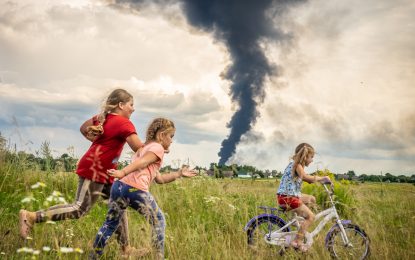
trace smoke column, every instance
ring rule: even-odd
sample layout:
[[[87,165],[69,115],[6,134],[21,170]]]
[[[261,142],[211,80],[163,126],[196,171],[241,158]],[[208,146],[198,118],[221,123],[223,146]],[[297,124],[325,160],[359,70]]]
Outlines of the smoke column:
[[[237,109],[227,126],[230,130],[229,136],[224,140],[218,154],[220,158],[219,164],[224,165],[234,153],[242,135],[249,131],[255,123],[259,114],[257,107],[265,99],[264,82],[267,76],[276,72],[276,68],[267,59],[260,45],[261,41],[268,39],[275,41],[284,40],[287,36],[276,28],[272,19],[286,10],[288,6],[300,2],[295,0],[276,1],[268,0],[176,0],[181,3],[184,14],[191,25],[214,33],[215,37],[226,45],[231,56],[232,63],[225,73],[225,77],[232,82],[230,92],[231,101],[237,105]],[[158,0],[157,3],[165,6],[174,1],[168,0]],[[146,1],[117,1],[122,2],[143,3]]]

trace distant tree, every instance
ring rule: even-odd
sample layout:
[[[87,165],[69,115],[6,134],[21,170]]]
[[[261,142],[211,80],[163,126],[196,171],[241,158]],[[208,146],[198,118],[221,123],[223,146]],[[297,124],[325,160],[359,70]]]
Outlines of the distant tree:
[[[258,170],[254,173],[257,175],[261,178],[264,178],[265,176],[263,171],[262,170]]]
[[[350,170],[345,174],[348,175],[348,179],[350,180],[354,179],[352,178],[356,176],[356,175],[354,171],[352,170]]]
[[[50,148],[50,142],[48,141],[43,141],[40,148],[40,152],[42,156],[43,161],[42,162],[42,170],[47,171],[51,171],[49,170],[54,169],[54,161],[52,156],[52,152]]]
[[[389,173],[386,173],[383,180],[384,181],[397,182],[397,177]]]
[[[232,164],[232,167],[233,177],[238,177],[238,172],[237,165],[236,164]]]
[[[210,162],[210,166],[209,169],[213,171],[215,168],[216,166],[217,168],[217,164],[212,162],[211,164]]]
[[[57,160],[54,161],[56,162],[60,162],[58,166],[64,171],[69,172],[75,171],[77,159],[72,157],[72,156],[67,153],[63,153]]]
[[[160,172],[165,173],[163,172],[168,172],[172,171],[172,169],[171,165],[167,165],[163,167],[160,169]]]
[[[363,174],[359,176],[359,180],[362,182],[368,181],[368,176],[365,174]]]
[[[267,178],[270,176],[271,176],[271,171],[267,169],[264,171],[264,177]]]

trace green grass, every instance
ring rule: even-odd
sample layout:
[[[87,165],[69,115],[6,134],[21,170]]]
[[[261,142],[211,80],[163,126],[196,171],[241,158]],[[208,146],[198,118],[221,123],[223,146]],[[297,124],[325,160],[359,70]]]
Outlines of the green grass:
[[[275,193],[278,183],[274,180],[244,180],[216,179],[197,177],[192,179],[182,179],[166,185],[153,185],[150,189],[166,216],[166,257],[170,259],[270,259],[276,251],[271,248],[268,253],[257,253],[246,246],[246,235],[243,228],[249,219],[262,212],[257,207],[261,205],[276,206]],[[90,213],[78,220],[70,220],[49,224],[45,223],[36,225],[32,233],[32,240],[24,241],[18,237],[18,212],[20,208],[35,210],[43,207],[44,200],[54,191],[60,191],[69,203],[74,199],[77,183],[77,175],[73,173],[18,172],[9,167],[0,166],[0,259],[30,259],[33,254],[16,252],[18,248],[27,247],[40,250],[40,254],[34,257],[38,259],[85,259],[98,229],[104,221],[107,207],[102,200],[94,206]],[[366,184],[356,185],[336,185],[336,195],[343,204],[343,215],[362,227],[370,237],[372,254],[371,259],[415,259],[415,254],[413,249],[415,229],[415,186],[407,184]],[[150,228],[141,215],[131,210],[127,213],[129,217],[129,232],[132,245],[136,247],[150,246]],[[320,259],[331,258],[324,246],[324,231],[315,240],[314,244],[308,255],[304,257],[296,252],[289,251],[285,259],[301,258]],[[324,194],[321,185],[304,185],[304,191],[314,194],[320,204],[324,204]],[[113,237],[105,251],[108,259],[119,259],[119,246]],[[59,247],[81,248],[85,253],[59,253]],[[39,200],[24,205],[21,200],[30,195]],[[46,187],[34,190],[30,187],[37,182],[45,183]],[[41,251],[44,246],[50,247],[51,251],[47,252]]]

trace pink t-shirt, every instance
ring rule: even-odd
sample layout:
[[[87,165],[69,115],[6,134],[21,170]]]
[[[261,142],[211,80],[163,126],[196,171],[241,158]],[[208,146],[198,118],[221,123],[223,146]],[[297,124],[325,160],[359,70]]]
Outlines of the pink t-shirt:
[[[150,164],[145,168],[131,173],[124,177],[120,181],[140,190],[144,191],[149,192],[149,188],[152,182],[155,178],[162,164],[164,153],[164,149],[162,145],[155,142],[153,142],[146,145],[139,153],[135,153],[132,158],[132,162],[138,159],[148,152],[152,152],[160,159],[155,162]]]

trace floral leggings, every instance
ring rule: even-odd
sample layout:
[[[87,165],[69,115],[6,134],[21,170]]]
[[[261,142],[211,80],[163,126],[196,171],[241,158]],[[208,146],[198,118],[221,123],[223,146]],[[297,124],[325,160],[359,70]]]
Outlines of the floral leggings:
[[[119,181],[113,183],[111,191],[109,207],[105,222],[99,230],[96,236],[93,247],[96,254],[101,255],[103,254],[103,250],[108,240],[119,225],[121,217],[128,206],[136,210],[141,214],[144,215],[152,226],[152,239],[153,245],[157,250],[159,257],[164,258],[165,218],[163,213],[157,204],[151,193],[139,190]]]

